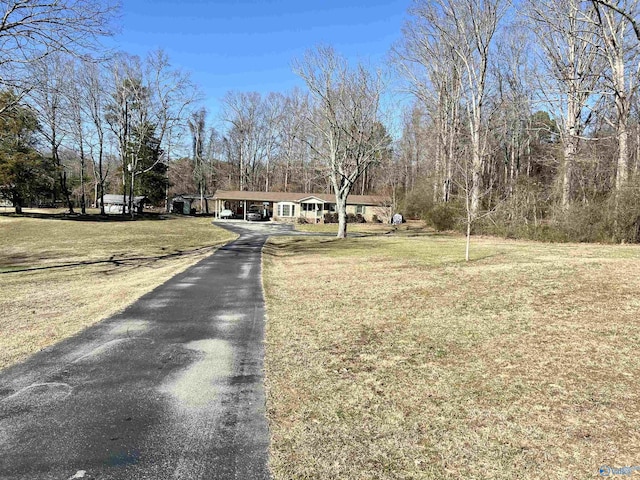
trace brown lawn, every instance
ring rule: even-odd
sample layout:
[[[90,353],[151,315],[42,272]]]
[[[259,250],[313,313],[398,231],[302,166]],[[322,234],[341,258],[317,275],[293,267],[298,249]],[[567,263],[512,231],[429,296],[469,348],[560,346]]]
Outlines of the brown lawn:
[[[8,366],[35,352],[66,338],[122,309],[144,294],[212,252],[214,248],[232,239],[234,235],[211,224],[210,218],[169,217],[165,220],[111,221],[83,221],[62,219],[55,216],[40,218],[0,216],[0,236],[3,245],[0,254],[0,369]]]
[[[339,241],[326,238],[273,238],[264,250],[265,285],[268,308],[267,359],[268,412],[272,436],[271,467],[276,479],[597,479],[600,466],[640,466],[640,388],[634,379],[640,377],[640,248],[636,246],[561,245],[473,238],[471,263],[464,263],[464,238],[444,235],[408,236],[404,233]]]

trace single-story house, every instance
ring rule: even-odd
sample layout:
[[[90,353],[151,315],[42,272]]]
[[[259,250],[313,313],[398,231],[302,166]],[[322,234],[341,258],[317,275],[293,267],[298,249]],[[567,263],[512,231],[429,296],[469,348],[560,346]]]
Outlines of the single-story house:
[[[243,218],[250,206],[257,205],[265,218],[272,218],[277,221],[294,221],[301,218],[311,223],[324,223],[324,214],[336,212],[335,194],[326,194],[290,192],[225,191],[218,189],[211,198],[214,203],[214,211],[218,214],[225,209],[231,209],[237,217]],[[347,199],[347,214],[362,215],[366,222],[374,221],[374,215],[380,220],[385,222],[390,219],[390,199],[384,196],[372,195],[350,195]]]
[[[104,199],[105,213],[118,214],[122,214],[123,210],[127,213],[129,202],[129,197],[121,194],[105,194]],[[143,196],[133,196],[133,208],[135,212],[142,213],[145,203],[149,203],[147,197]],[[100,197],[98,197],[98,207],[100,204]]]

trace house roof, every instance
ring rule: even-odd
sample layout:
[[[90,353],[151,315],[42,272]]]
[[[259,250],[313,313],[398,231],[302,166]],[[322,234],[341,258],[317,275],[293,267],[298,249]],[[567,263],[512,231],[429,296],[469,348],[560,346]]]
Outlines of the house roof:
[[[317,193],[281,192],[232,191],[217,190],[212,198],[215,200],[236,200],[256,202],[298,202],[312,198],[318,199],[328,203],[335,203],[335,194]],[[389,201],[388,197],[376,195],[348,195],[347,203],[351,205],[379,205]]]
[[[200,200],[200,197],[201,198],[199,194],[179,194],[173,196],[172,200],[176,200],[183,199],[194,201],[192,200]],[[213,197],[210,195],[205,195],[203,196],[205,200],[211,199]]]
[[[104,203],[106,204],[119,205],[123,205],[123,195],[119,194],[104,194]],[[133,204],[138,204],[143,201],[148,199],[144,196],[133,196]],[[124,196],[124,204],[128,204],[129,200],[129,196]]]

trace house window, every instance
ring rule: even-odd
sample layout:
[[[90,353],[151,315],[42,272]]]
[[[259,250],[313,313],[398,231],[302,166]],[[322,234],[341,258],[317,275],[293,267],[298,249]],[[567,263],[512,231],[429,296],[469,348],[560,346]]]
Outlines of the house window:
[[[291,203],[279,203],[278,206],[278,216],[283,217],[291,217],[295,216],[295,205]]]
[[[303,211],[306,212],[316,212],[318,209],[319,211],[319,205],[314,203],[303,203],[302,206]]]
[[[365,213],[365,206],[363,205],[356,205],[356,214],[360,214],[364,215]]]

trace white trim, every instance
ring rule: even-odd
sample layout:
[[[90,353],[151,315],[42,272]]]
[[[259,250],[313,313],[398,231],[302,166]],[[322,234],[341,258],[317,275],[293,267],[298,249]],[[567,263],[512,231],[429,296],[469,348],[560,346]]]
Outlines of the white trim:
[[[326,203],[325,201],[317,197],[313,196],[307,196],[309,197],[307,197],[302,198],[296,201],[299,203]],[[316,200],[313,202],[308,202],[308,200]]]
[[[279,217],[288,218],[293,218],[295,215],[295,208],[297,204],[296,202],[278,202],[277,216]],[[287,215],[284,214],[284,206],[290,207],[289,208],[289,214]]]

